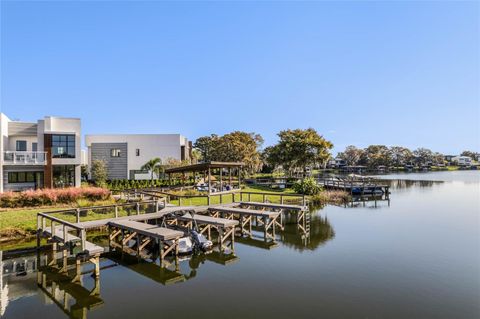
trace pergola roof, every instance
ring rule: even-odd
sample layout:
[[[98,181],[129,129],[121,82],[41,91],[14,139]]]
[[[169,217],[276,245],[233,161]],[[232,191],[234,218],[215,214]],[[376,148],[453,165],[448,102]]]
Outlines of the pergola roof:
[[[205,171],[209,169],[216,168],[239,168],[244,166],[244,162],[217,162],[213,161],[211,162],[200,163],[196,164],[183,166],[166,169],[165,172],[169,174],[172,173],[197,172],[200,171]]]

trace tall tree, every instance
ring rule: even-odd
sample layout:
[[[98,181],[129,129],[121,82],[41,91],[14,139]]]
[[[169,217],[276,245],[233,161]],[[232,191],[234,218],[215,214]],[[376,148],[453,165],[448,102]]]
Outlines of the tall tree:
[[[93,160],[92,163],[91,172],[92,178],[95,182],[96,185],[100,186],[104,186],[108,176],[106,164],[104,160]]]
[[[424,148],[418,148],[412,152],[415,157],[415,159],[418,164],[425,164],[429,162],[432,162],[434,158],[433,157],[434,154],[433,153],[430,149]]]
[[[315,164],[319,164],[323,165],[331,156],[330,151],[333,146],[331,142],[325,139],[312,128],[304,130],[300,129],[280,131],[278,134],[279,138],[279,142],[269,150],[269,161],[277,165],[282,165],[282,167],[291,173],[297,168],[301,168],[304,169],[309,166],[314,166]]]
[[[375,168],[382,165],[387,166],[391,163],[391,155],[390,151],[388,147],[384,145],[369,145],[364,151],[362,155],[361,163],[371,168]]]
[[[143,165],[142,164],[141,170],[147,171],[150,172],[151,176],[151,180],[155,179],[154,178],[154,174],[157,170],[158,172],[158,167],[162,165],[162,163],[161,159],[157,157],[157,158],[150,159],[150,160]]]
[[[478,154],[478,153],[471,151],[466,150],[461,153],[461,156],[466,156],[471,158],[475,160],[477,158]]]
[[[263,143],[263,138],[259,134],[235,131],[222,136],[214,135],[201,137],[194,142],[194,147],[200,152],[202,161],[214,161],[237,162],[243,162],[249,173],[253,173],[261,169],[263,163],[261,157],[260,148]]]
[[[397,167],[403,166],[404,165],[409,162],[413,159],[413,153],[407,148],[399,146],[392,146],[394,147],[390,147],[391,159],[392,163],[391,164]]]
[[[262,165],[261,156],[259,150],[264,141],[260,134],[242,132],[240,131],[236,131],[222,136],[219,140],[214,152],[214,158],[219,161],[236,162],[243,162],[246,168],[249,173],[254,173],[261,169]]]
[[[357,165],[364,151],[352,145],[351,145],[346,147],[346,148],[343,152],[339,153],[337,157],[343,160],[348,164],[346,165]]]
[[[204,162],[208,162],[213,160],[214,152],[215,154],[215,149],[218,144],[219,137],[215,134],[211,134],[213,135],[207,136],[199,137],[195,142],[193,146],[200,154],[200,160]]]

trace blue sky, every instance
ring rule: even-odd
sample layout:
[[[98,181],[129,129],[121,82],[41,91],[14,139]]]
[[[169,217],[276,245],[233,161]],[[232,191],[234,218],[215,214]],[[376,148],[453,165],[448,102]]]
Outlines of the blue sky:
[[[32,120],[48,115],[81,117],[84,134],[107,133],[180,133],[192,139],[213,133],[222,134],[235,130],[258,132],[264,137],[266,145],[275,143],[277,133],[280,129],[313,127],[335,144],[335,152],[349,145],[365,146],[371,144],[402,145],[414,148],[422,146],[446,153],[457,153],[465,149],[480,150],[479,2],[164,2],[33,2],[1,1],[1,111],[13,119]]]

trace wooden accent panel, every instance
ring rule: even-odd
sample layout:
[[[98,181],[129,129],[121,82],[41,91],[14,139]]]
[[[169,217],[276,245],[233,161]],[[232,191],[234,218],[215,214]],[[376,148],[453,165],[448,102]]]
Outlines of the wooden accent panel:
[[[53,188],[53,175],[52,154],[52,135],[50,134],[44,134],[44,150],[46,153],[46,162],[47,160],[44,170],[44,187],[47,188]]]

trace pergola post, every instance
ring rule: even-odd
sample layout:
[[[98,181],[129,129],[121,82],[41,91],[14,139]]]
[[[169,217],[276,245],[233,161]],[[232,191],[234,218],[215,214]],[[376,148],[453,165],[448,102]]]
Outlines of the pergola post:
[[[241,167],[238,167],[238,188],[241,189]]]
[[[223,168],[219,168],[220,172],[219,174],[220,180],[220,192],[224,191],[223,190],[223,184],[222,180],[223,172]]]
[[[211,194],[211,169],[209,166],[208,171],[208,193]]]
[[[231,167],[228,168],[229,178],[229,185],[231,189],[232,187],[232,178],[231,171]]]

